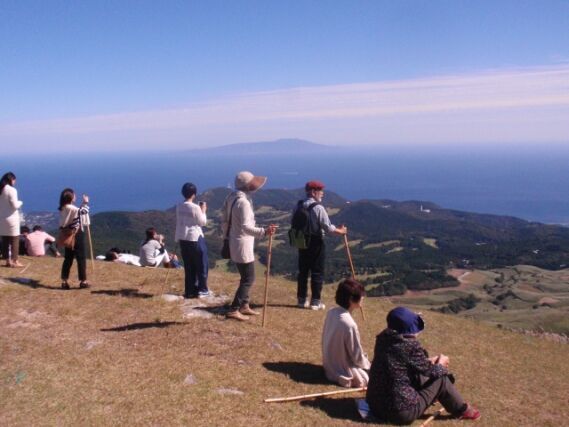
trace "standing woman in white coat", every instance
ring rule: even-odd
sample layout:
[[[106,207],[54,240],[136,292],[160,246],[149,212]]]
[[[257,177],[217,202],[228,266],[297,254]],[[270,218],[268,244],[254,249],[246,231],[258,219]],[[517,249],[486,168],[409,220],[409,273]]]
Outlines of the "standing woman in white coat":
[[[16,181],[16,177],[12,172],[8,172],[0,179],[0,236],[2,236],[2,254],[6,262],[6,267],[24,267],[18,262],[19,248],[20,220],[19,209],[24,203],[18,200],[17,190],[14,188]]]
[[[235,177],[235,190],[225,200],[222,210],[222,224],[224,236],[229,235],[230,258],[235,263],[240,274],[240,283],[229,311],[226,316],[232,319],[243,321],[248,320],[250,315],[258,315],[259,313],[251,309],[249,302],[249,292],[255,281],[254,254],[254,238],[261,238],[275,233],[277,227],[272,224],[265,228],[256,226],[251,195],[265,184],[267,177],[255,176],[250,172],[242,171]]]

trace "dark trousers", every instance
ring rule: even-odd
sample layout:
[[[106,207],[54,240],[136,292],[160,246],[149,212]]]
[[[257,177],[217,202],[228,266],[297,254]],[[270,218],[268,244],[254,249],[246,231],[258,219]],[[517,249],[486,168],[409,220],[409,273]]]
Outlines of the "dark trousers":
[[[240,283],[235,295],[234,299],[231,305],[231,310],[237,310],[245,305],[249,303],[249,292],[251,287],[255,281],[255,273],[254,262],[249,263],[236,263],[236,265],[240,275]]]
[[[10,258],[10,247],[11,249],[11,260],[15,262],[18,260],[20,243],[19,236],[2,236],[2,256],[7,262]]]
[[[84,233],[80,230],[76,233],[74,249],[65,248],[64,259],[61,272],[61,276],[62,280],[68,280],[74,257],[77,261],[79,281],[87,281],[86,268],[86,256],[85,237]]]
[[[394,414],[394,416],[390,417],[389,421],[399,424],[410,424],[422,415],[428,407],[436,401],[439,401],[448,413],[455,415],[461,414],[466,409],[466,405],[463,399],[448,376],[444,376],[436,379],[427,381],[418,392],[419,396],[419,401],[414,408]]]
[[[208,256],[206,243],[204,238],[200,236],[198,241],[179,240],[182,259],[184,264],[185,276],[185,290],[184,295],[186,298],[198,295],[199,292],[208,292],[207,284],[208,272]]]
[[[297,281],[298,286],[297,291],[298,300],[307,299],[307,288],[309,273],[311,280],[311,302],[316,303],[320,302],[322,289],[324,278],[325,250],[325,245],[323,239],[318,236],[313,236],[310,241],[309,245],[307,249],[298,249],[299,256],[298,260],[299,270]]]

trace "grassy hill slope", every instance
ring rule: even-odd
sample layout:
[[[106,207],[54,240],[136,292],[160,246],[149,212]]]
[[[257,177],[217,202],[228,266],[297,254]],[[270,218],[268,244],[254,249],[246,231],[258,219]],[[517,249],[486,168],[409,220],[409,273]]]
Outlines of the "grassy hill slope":
[[[268,326],[262,329],[259,318],[248,324],[224,320],[215,306],[191,311],[214,315],[209,318],[183,317],[189,306],[181,302],[168,303],[157,297],[167,291],[181,294],[184,272],[139,268],[98,262],[92,289],[59,291],[60,259],[23,259],[25,271],[2,268],[0,274],[0,426],[55,425],[226,425],[230,426],[299,425],[360,425],[351,396],[280,404],[264,404],[263,398],[337,390],[336,386],[327,383],[320,367],[320,336],[324,313],[295,308],[295,286],[286,280],[271,278]],[[569,346],[501,330],[475,321],[426,311],[427,328],[421,338],[427,350],[448,354],[461,391],[468,400],[474,402],[482,412],[481,425],[564,425],[569,415],[567,396]],[[374,298],[365,300],[366,324],[356,315],[365,349],[372,352],[375,335],[384,327],[385,315],[393,306],[386,299]],[[211,272],[210,287],[216,294],[233,295],[238,276],[219,270]],[[253,303],[261,300],[263,287],[261,274],[253,290]],[[327,287],[324,294],[325,301],[331,305],[333,288]],[[443,424],[450,426],[464,423],[449,421]]]

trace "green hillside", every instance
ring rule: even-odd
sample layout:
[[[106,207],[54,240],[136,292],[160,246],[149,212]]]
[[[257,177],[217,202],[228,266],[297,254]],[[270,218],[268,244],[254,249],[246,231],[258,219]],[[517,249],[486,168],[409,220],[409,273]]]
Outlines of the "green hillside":
[[[334,223],[348,225],[352,253],[358,276],[367,284],[371,295],[400,295],[409,290],[420,290],[457,286],[459,282],[445,273],[448,268],[460,267],[486,269],[507,267],[512,265],[525,264],[553,270],[563,268],[569,258],[569,228],[535,223],[511,217],[470,213],[445,209],[431,203],[417,201],[397,202],[389,200],[366,200],[350,202],[331,192],[327,192],[324,201]],[[175,215],[173,208],[165,211],[99,213],[93,217],[93,232],[96,251],[102,253],[114,246],[137,253],[147,227],[153,226],[166,235],[170,250],[176,250],[174,240]],[[279,224],[280,228],[275,238],[272,267],[275,273],[294,278],[296,267],[296,251],[287,244],[287,233],[292,209],[303,193],[302,189],[294,190],[262,190],[253,195],[258,225]],[[206,191],[198,199],[208,201],[210,221],[206,230],[212,267],[219,257],[221,242],[219,219],[219,210],[230,189],[219,188]],[[332,283],[349,274],[342,240],[331,236],[328,241],[327,271],[326,282]],[[258,252],[263,263],[265,250]]]

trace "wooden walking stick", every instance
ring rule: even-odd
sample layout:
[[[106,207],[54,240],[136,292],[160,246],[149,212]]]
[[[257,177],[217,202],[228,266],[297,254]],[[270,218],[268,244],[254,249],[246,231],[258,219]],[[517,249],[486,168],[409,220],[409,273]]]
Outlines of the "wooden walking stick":
[[[87,235],[89,243],[91,260],[92,266],[92,270],[93,276],[95,273],[95,264],[93,248],[91,235],[90,228],[90,224],[88,224],[86,225],[87,231]]]
[[[347,234],[344,234],[344,243],[349,263],[351,269],[352,279],[356,279],[355,271],[351,254],[348,241]],[[360,305],[360,311],[362,315],[362,317],[364,321],[366,320],[362,305],[361,307]]]
[[[273,236],[271,233],[269,236],[268,250],[267,259],[267,265],[265,281],[264,300],[262,316],[262,327],[265,327],[266,321],[266,312],[268,300],[268,284],[270,272],[271,259],[272,255],[272,246]]]
[[[445,409],[443,408],[441,408],[438,410],[420,425],[420,427],[424,427],[426,426],[438,416],[439,416],[445,413]]]
[[[357,392],[366,391],[368,387],[360,387],[358,388],[351,388],[342,390],[338,390],[326,392],[318,393],[303,395],[289,397],[277,398],[268,398],[264,400],[265,403],[269,403],[286,402],[302,400],[320,397],[341,394],[353,393]]]

